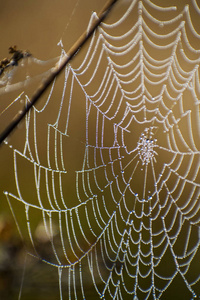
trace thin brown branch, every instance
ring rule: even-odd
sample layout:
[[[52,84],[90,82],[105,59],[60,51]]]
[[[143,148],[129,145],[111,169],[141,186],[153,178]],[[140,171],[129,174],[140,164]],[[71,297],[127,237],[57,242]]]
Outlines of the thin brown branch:
[[[106,17],[114,5],[118,0],[110,0],[105,6],[100,13],[99,12],[98,18],[94,23],[89,30],[85,31],[67,53],[67,56],[62,59],[60,63],[53,68],[51,73],[44,83],[40,86],[32,97],[30,101],[22,111],[18,113],[16,117],[11,121],[9,125],[0,135],[0,146],[2,143],[10,134],[17,126],[29,111],[36,103],[40,98],[53,81],[61,72],[69,62],[82,47],[91,36],[101,23]]]

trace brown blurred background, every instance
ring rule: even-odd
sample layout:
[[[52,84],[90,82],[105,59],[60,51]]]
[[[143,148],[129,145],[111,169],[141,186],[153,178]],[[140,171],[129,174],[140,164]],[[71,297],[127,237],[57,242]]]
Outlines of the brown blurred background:
[[[17,45],[19,49],[26,49],[30,51],[34,57],[43,61],[49,61],[48,66],[40,66],[32,71],[32,66],[27,68],[28,72],[32,72],[37,75],[48,70],[55,63],[54,58],[60,55],[60,48],[57,44],[61,37],[66,51],[70,48],[87,27],[92,11],[99,12],[107,1],[105,0],[56,0],[14,0],[9,0],[5,1],[1,1],[0,8],[0,60],[8,56],[8,48],[12,45]],[[33,258],[27,257],[18,233],[7,201],[3,191],[8,191],[16,195],[16,189],[13,168],[13,150],[7,146],[3,145],[0,149],[0,261],[0,299],[18,299],[21,283],[23,283],[23,295],[22,299],[59,299],[58,276],[56,267],[53,271],[48,265],[41,264]],[[79,128],[79,122],[82,115],[81,110],[85,105],[77,98],[76,107],[77,111],[76,120],[74,131],[72,129],[72,135],[76,138],[69,141],[73,146],[71,153],[67,153],[69,163],[68,168],[76,167],[77,171],[81,169],[82,155],[84,152],[84,144],[80,142],[82,137],[82,131],[86,128]],[[21,160],[23,167],[19,172],[20,177],[23,181],[24,194],[28,197],[30,204],[33,196],[30,192],[30,180],[34,183],[34,177],[32,172],[30,176],[26,176],[29,169],[28,163],[25,167],[23,160]],[[25,129],[23,122],[7,141],[18,149],[23,150],[21,140],[24,141]],[[4,129],[20,107],[24,105],[24,102],[12,106],[4,116],[0,117],[0,132]],[[0,112],[16,98],[17,92],[6,92],[2,90],[0,93]],[[42,234],[43,228],[37,227],[35,231],[36,236],[40,241],[40,250],[44,255],[48,257],[49,242]],[[42,155],[46,156],[46,135],[43,134],[43,120],[41,119],[41,133],[38,137],[38,144]],[[26,91],[30,97],[40,82],[40,79],[35,81]],[[55,107],[58,107],[57,102],[61,97],[63,77],[61,75],[60,86],[60,92],[54,96]],[[51,105],[51,111],[48,111],[49,122],[54,121],[54,105]],[[70,179],[66,188],[67,192],[73,193],[71,181],[74,181],[74,177]],[[45,102],[47,94],[43,97],[36,107],[41,108]],[[25,259],[27,259],[26,265],[28,269],[23,278],[23,268]],[[188,1],[179,1],[179,12],[184,6]],[[133,146],[133,140],[129,138],[130,146],[130,150]],[[33,220],[32,228],[36,227],[37,220]],[[138,130],[137,135],[136,143],[141,133]],[[196,18],[193,19],[197,28],[198,23]],[[13,202],[12,205],[17,211],[18,207]],[[18,74],[18,79],[23,78],[23,74]],[[168,5],[172,4],[176,1],[168,1]],[[45,135],[45,139],[44,146],[42,143]],[[20,221],[22,225],[25,219]],[[73,165],[76,159],[76,166]],[[46,118],[44,113],[42,118]],[[93,134],[95,137],[95,129]],[[78,93],[75,89],[75,94]]]

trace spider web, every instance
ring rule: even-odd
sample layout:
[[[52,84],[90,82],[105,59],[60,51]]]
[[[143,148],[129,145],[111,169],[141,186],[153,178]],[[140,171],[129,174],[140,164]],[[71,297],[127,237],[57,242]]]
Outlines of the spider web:
[[[193,299],[200,296],[199,272],[200,248],[200,199],[200,116],[199,111],[200,101],[199,70],[200,54],[199,45],[200,37],[197,26],[200,15],[200,6],[195,0],[173,5],[158,6],[155,1],[122,1],[112,12],[107,22],[102,24],[92,37],[88,46],[81,51],[72,64],[67,66],[63,77],[55,80],[47,96],[39,107],[34,107],[33,111],[26,116],[24,139],[24,144],[17,148],[6,141],[7,146],[13,151],[16,193],[5,192],[6,196],[20,233],[25,243],[29,245],[28,253],[58,272],[60,299],[89,299],[90,295],[95,299],[187,299]],[[61,48],[61,58],[66,54],[62,39],[58,44]],[[94,13],[91,18],[91,22],[98,16]],[[21,95],[15,100],[20,101]],[[44,248],[45,242],[49,247]]]

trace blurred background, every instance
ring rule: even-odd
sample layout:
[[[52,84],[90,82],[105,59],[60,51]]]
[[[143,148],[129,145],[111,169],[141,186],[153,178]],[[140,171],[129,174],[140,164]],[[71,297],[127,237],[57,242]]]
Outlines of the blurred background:
[[[10,46],[17,45],[18,49],[27,50],[40,62],[38,64],[28,60],[24,63],[23,68],[19,68],[11,78],[7,76],[4,80],[11,80],[11,86],[15,87],[14,83],[23,82],[26,78],[31,77],[30,84],[25,88],[25,92],[20,97],[20,101],[13,101],[23,91],[23,86],[17,86],[12,90],[6,90],[4,84],[0,82],[0,131],[2,132],[19,110],[24,107],[26,99],[25,94],[31,96],[51,68],[58,60],[62,47],[59,43],[61,39],[66,52],[87,28],[92,12],[99,12],[107,1],[92,0],[27,0],[7,0],[0,3],[0,33],[1,37],[0,50],[0,60],[9,56],[8,50]],[[14,157],[13,148],[23,151],[26,133],[23,121],[7,140],[8,144],[0,146],[0,285],[0,299],[44,299],[59,299],[58,270],[27,254],[31,247],[30,242],[22,240],[11,211],[18,212],[21,232],[27,234],[25,213],[23,208],[12,200],[11,205],[3,192],[7,191],[10,193],[17,194],[15,167],[18,171],[18,178],[23,190],[23,195],[31,204],[36,197],[36,192],[31,189],[35,179],[31,167],[19,158],[17,169],[14,163]],[[85,102],[78,99],[84,94],[75,88],[73,101],[76,105],[72,115],[74,119],[72,123],[70,145],[71,152],[67,153],[68,170],[71,170],[65,189],[67,194],[66,203],[68,207],[73,206],[68,199],[74,199],[75,183],[74,170],[81,170],[85,146],[85,127],[82,127],[85,107]],[[53,101],[47,110],[38,120],[40,130],[37,137],[38,147],[41,159],[41,166],[47,155],[46,124],[46,119],[48,115],[48,122],[52,124],[58,110],[63,88],[64,75],[62,75],[56,84]],[[41,215],[37,212],[32,215],[31,224],[37,246],[38,253],[48,261],[51,261],[52,253],[50,242],[45,233],[43,223],[38,221]],[[173,288],[180,297],[175,299],[189,299],[191,293],[186,289],[177,292],[177,286],[181,281],[179,277],[165,299],[174,299]],[[141,134],[141,126],[136,124],[133,141],[132,136],[125,137],[129,150],[133,149]],[[35,107],[42,109],[47,99],[50,88]],[[140,178],[134,182],[136,187],[140,184],[139,188],[142,196],[143,190],[143,172]],[[190,1],[176,1],[179,5],[178,12]],[[89,282],[88,287],[91,292],[90,299],[94,299],[95,291]],[[52,233],[56,245],[58,229],[56,225]],[[87,271],[83,263],[82,268],[85,279],[89,281]],[[197,29],[199,21],[194,13],[193,21]],[[131,1],[121,1],[117,11],[123,10],[123,3]],[[191,44],[199,48],[197,41],[191,37]],[[77,299],[81,299],[81,293],[80,286],[77,290]],[[169,0],[166,5],[174,5],[175,1]],[[80,53],[80,62],[85,53],[83,48],[83,53]],[[34,148],[34,140],[32,139],[29,144]],[[193,271],[198,273],[198,263]],[[91,136],[95,138],[95,126]],[[50,147],[54,159],[54,149]],[[138,19],[137,11],[133,18]],[[24,214],[20,217],[20,208]],[[149,87],[156,94],[156,89]],[[109,143],[110,136],[108,132],[107,138]],[[163,55],[158,51],[158,57]],[[44,73],[42,77],[36,76]],[[153,2],[159,4],[159,0]],[[166,261],[165,267],[169,266]],[[160,135],[162,139],[162,130]]]

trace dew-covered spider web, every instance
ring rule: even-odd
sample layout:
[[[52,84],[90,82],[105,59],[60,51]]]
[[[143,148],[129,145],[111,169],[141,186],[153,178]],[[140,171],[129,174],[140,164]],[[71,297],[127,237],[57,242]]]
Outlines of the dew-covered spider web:
[[[60,299],[192,299],[200,297],[200,102],[200,80],[199,76],[200,50],[200,4],[198,0],[186,1],[120,1],[93,35],[89,42],[66,68],[62,76],[56,79],[40,104],[27,114],[25,121],[24,142],[17,147],[11,144],[12,139],[7,141],[5,146],[13,152],[16,193],[4,192],[29,255],[56,272]],[[27,271],[25,266],[19,299],[23,299],[23,285],[26,281]],[[61,58],[66,55],[65,42],[60,39]],[[13,103],[24,99],[29,102],[29,97],[21,94]],[[88,28],[97,16],[93,12]]]

